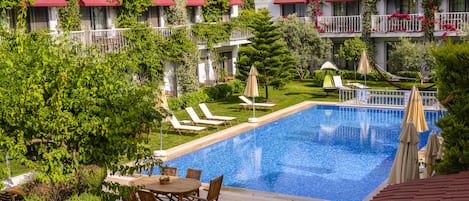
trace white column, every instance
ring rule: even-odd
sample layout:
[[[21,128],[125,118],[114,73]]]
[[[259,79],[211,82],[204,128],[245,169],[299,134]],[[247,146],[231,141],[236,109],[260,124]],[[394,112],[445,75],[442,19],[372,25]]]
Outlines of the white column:
[[[116,10],[111,7],[106,7],[107,11],[107,23],[108,27],[106,28],[111,29],[115,29],[115,24],[114,19],[118,18],[117,17],[117,15]]]
[[[233,18],[238,17],[239,11],[238,12],[239,6],[237,5],[233,5],[231,8],[230,18]]]
[[[165,15],[164,8],[161,6],[158,7],[160,15],[158,16],[159,20],[159,23],[160,27],[165,27],[165,21],[164,17]]]
[[[202,9],[202,7],[201,6],[197,6],[195,10],[195,17],[196,17],[195,21],[198,22],[203,22]]]
[[[239,56],[238,57],[239,52],[238,54],[239,49],[239,45],[237,45],[233,47],[232,56],[232,61],[233,71],[233,75],[236,75],[237,68],[236,65],[237,60]]]
[[[57,32],[58,26],[58,11],[57,7],[49,7],[48,10],[49,28],[52,32]]]

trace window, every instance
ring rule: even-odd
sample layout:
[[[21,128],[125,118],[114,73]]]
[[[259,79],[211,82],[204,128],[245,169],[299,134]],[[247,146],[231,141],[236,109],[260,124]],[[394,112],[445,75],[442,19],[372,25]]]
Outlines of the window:
[[[48,29],[49,28],[48,17],[48,8],[46,7],[31,7],[28,9],[27,28],[29,31],[34,30]]]
[[[448,2],[449,4],[449,11],[452,12],[469,12],[469,0],[452,0]]]
[[[137,22],[143,24],[149,23],[148,22],[150,13],[149,9],[148,11],[141,13],[141,15],[137,17]]]
[[[305,17],[306,4],[282,4],[281,6],[282,12],[282,16],[286,16],[285,17],[291,14],[296,14],[298,18],[299,17]]]
[[[233,76],[233,72],[232,57],[232,52],[222,52],[221,54],[220,52],[220,57],[223,58],[223,62],[222,60],[219,64],[221,67],[221,68],[223,71],[224,76]]]
[[[392,0],[388,0],[386,10],[387,10],[387,14],[399,13],[406,14],[411,14],[416,12],[416,2],[415,4],[414,0],[395,0],[397,1]]]
[[[196,23],[196,9],[197,7],[192,6],[188,6],[186,7],[187,11],[187,17],[188,23]]]
[[[333,3],[333,15],[336,16],[344,16],[359,15],[360,13],[360,1],[352,1],[350,2],[339,2]]]
[[[91,26],[93,30],[107,29],[106,16],[106,8],[104,7],[92,7],[91,10]]]

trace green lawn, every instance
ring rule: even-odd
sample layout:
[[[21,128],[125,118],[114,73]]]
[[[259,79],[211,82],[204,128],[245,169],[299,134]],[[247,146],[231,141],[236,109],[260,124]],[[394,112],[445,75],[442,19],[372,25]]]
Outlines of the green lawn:
[[[313,87],[311,81],[296,81],[290,83],[285,89],[279,90],[269,88],[269,98],[268,102],[276,104],[274,111],[308,100],[323,101],[338,101],[338,93],[331,93],[327,96],[320,87]],[[233,125],[240,123],[247,122],[247,119],[253,115],[252,110],[242,110],[240,111],[238,106],[241,101],[238,96],[243,94],[234,94],[219,101],[206,103],[207,106],[214,115],[233,116],[238,118],[238,121],[234,121]],[[226,127],[215,128],[211,128],[207,131],[194,133],[183,133],[183,135],[179,135],[176,131],[172,130],[168,131],[169,123],[165,123],[163,126],[163,149],[167,149],[190,141],[216,132]],[[149,145],[152,150],[159,150],[159,128],[154,131],[150,137],[150,141]],[[174,113],[179,120],[190,119],[185,110],[178,111],[174,111]],[[256,102],[265,102],[265,88],[259,87],[260,97],[256,98]],[[272,111],[268,109],[266,110],[256,110],[256,118],[267,114]],[[203,114],[197,104],[193,107],[201,118]]]

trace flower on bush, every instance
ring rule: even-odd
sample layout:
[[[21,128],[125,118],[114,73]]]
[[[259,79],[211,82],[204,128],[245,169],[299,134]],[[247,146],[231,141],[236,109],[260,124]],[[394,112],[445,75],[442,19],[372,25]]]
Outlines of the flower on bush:
[[[401,14],[396,12],[394,13],[390,16],[389,15],[388,20],[396,19],[401,20],[410,20],[411,18],[409,14]]]

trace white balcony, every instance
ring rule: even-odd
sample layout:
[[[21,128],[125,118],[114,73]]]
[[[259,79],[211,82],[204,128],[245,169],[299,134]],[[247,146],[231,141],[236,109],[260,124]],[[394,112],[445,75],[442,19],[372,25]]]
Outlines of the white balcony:
[[[456,36],[462,34],[467,34],[460,31],[463,29],[467,29],[468,24],[469,20],[469,12],[451,12],[449,13],[435,13],[435,27],[434,32],[435,30],[435,36],[452,35]]]
[[[328,34],[328,36],[331,34],[340,34],[342,37],[343,35],[344,34],[352,35],[356,34],[360,34],[362,31],[362,17],[359,15],[355,15],[353,16],[319,16],[317,19],[317,28],[321,35]]]
[[[421,14],[400,14],[396,13],[391,15],[372,15],[372,32],[377,38],[381,35],[385,37],[394,36],[423,36],[423,31],[422,21],[424,20],[424,16]]]
[[[127,45],[127,41],[124,36],[124,32],[129,29],[108,29],[104,30],[97,30],[75,31],[71,32],[69,36],[70,40],[80,42],[85,45],[94,45],[99,52],[112,52],[117,51],[126,45]],[[246,29],[238,29],[232,31],[230,41],[245,40],[252,37],[252,34]],[[165,37],[169,36],[175,29],[182,28],[186,28],[186,26],[179,26],[177,27],[160,27],[154,28],[155,31],[161,34]],[[205,42],[194,38],[194,41],[196,41],[200,44]]]

